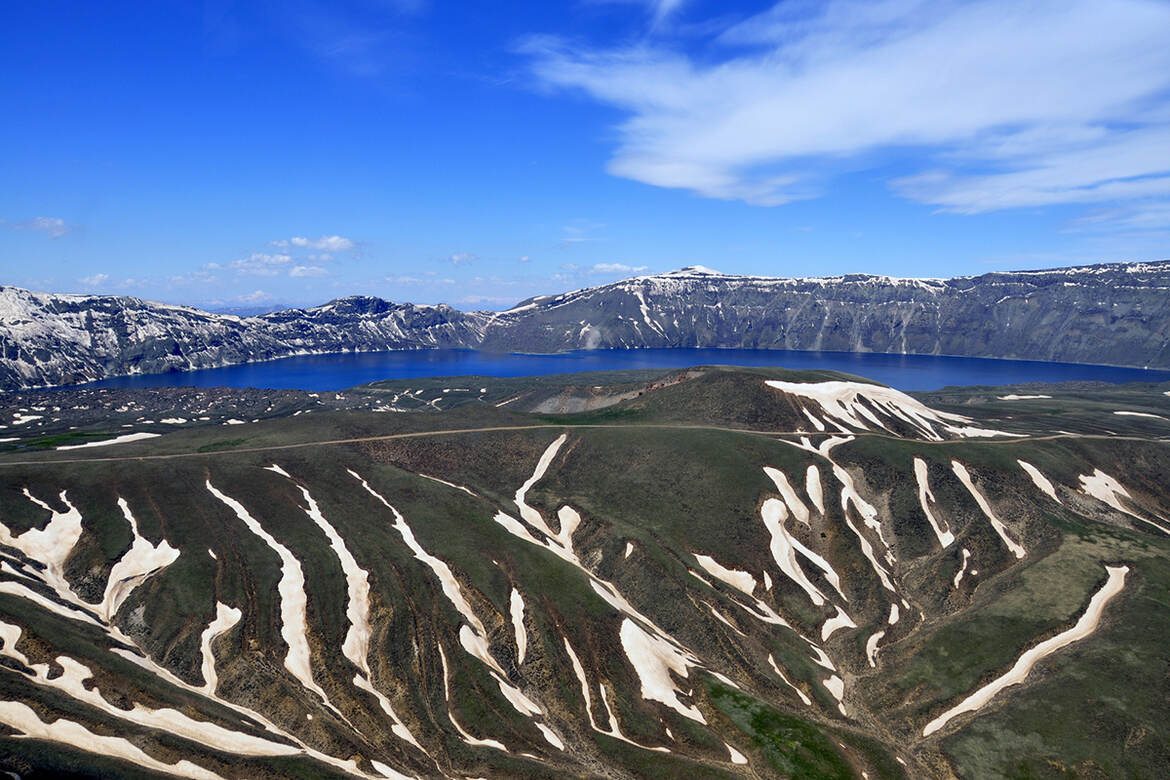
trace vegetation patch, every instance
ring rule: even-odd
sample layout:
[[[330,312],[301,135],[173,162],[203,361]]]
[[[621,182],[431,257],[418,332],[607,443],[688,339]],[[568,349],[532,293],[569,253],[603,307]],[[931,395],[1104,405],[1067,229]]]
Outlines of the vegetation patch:
[[[715,705],[761,748],[773,768],[784,776],[828,780],[850,780],[855,776],[852,767],[825,732],[809,721],[779,711],[745,694],[723,685],[712,683],[708,689]]]

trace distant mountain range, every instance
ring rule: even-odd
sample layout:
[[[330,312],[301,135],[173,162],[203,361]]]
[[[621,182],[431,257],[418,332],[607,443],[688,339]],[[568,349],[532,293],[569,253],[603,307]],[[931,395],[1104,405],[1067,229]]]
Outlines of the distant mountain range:
[[[0,388],[7,390],[91,381],[111,376],[213,367],[301,354],[443,348],[552,352],[579,349],[659,347],[764,348],[953,355],[1170,368],[1170,261],[1102,264],[1049,270],[992,273],[949,279],[903,279],[864,274],[819,278],[781,278],[730,275],[696,267],[527,300],[504,312],[462,312],[451,307],[394,303],[376,297],[352,296],[318,306],[243,317],[145,301],[133,297],[47,294],[0,286]]]

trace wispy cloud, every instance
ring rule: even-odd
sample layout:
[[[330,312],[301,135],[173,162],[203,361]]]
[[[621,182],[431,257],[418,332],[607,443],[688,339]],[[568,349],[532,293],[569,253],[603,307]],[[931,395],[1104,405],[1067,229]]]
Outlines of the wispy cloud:
[[[687,190],[708,197],[772,206],[819,195],[836,172],[895,163],[908,172],[890,183],[899,195],[950,212],[966,213],[1070,203],[1095,204],[1170,197],[1170,48],[1165,42],[1170,23],[1170,3],[1148,0],[989,0],[976,3],[957,0],[789,0],[729,28],[689,55],[681,47],[643,43],[616,50],[582,49],[548,37],[529,42],[535,76],[542,85],[579,91],[626,113],[608,169],[612,174],[657,186]]]
[[[329,271],[322,267],[316,266],[297,265],[289,270],[289,277],[319,277],[329,275]]]
[[[81,278],[79,281],[87,287],[95,288],[102,286],[109,281],[110,277],[107,273],[96,273],[95,274]]]
[[[385,277],[385,281],[395,284],[404,285],[431,285],[435,284],[448,285],[454,284],[455,280],[451,278],[438,278],[432,275],[424,277],[404,275],[402,276],[389,276]]]
[[[557,245],[557,249],[564,249],[577,244],[598,240],[594,234],[596,230],[605,226],[601,223],[593,222],[586,219],[578,219],[562,227],[563,237]]]
[[[600,274],[629,273],[640,273],[648,270],[648,266],[634,266],[618,263],[601,263],[593,265],[590,269],[590,272]]]
[[[337,235],[324,235],[317,239],[310,239],[306,237],[295,236],[291,238],[277,240],[270,242],[271,246],[282,248],[305,248],[319,250],[327,252],[341,252],[353,249],[356,245],[354,240]],[[325,257],[321,259],[332,259]]]
[[[446,261],[454,265],[458,265],[470,263],[478,259],[477,255],[465,252],[457,252],[446,258]]]
[[[688,0],[592,0],[600,4],[618,4],[639,5],[645,7],[650,16],[652,27],[656,27],[666,21],[680,10]]]
[[[455,303],[470,305],[504,305],[514,303],[516,298],[512,297],[481,295],[471,295],[458,299]]]
[[[274,33],[320,62],[347,75],[360,78],[387,77],[422,45],[410,18],[422,14],[430,4],[427,0],[332,0],[287,0],[281,3],[209,3],[203,13],[206,44],[216,53],[230,53],[244,48],[250,39]]]
[[[12,223],[9,228],[16,230],[20,230],[42,232],[54,239],[62,237],[76,229],[76,226],[67,224],[63,218],[39,216],[33,218]]]
[[[292,257],[285,253],[272,254],[255,252],[246,257],[236,260],[229,265],[239,275],[277,276],[292,262]]]
[[[1139,202],[1119,208],[1097,209],[1073,221],[1069,228],[1073,231],[1111,230],[1121,228],[1136,230],[1144,230],[1170,228],[1170,201]]]

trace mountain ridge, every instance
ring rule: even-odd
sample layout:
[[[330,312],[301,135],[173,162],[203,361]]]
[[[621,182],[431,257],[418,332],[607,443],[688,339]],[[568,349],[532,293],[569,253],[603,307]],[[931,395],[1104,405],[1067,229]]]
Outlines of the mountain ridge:
[[[319,305],[244,317],[122,296],[38,293],[14,287],[0,287],[0,390],[78,383],[119,375],[215,367],[305,354],[447,348],[550,353],[580,349],[663,347],[710,347],[875,352],[1026,359],[1170,368],[1170,261],[1101,264],[937,279],[906,279],[869,274],[792,278],[724,274],[699,266],[527,299],[502,312],[461,311],[448,305],[398,303],[373,296],[351,295]]]

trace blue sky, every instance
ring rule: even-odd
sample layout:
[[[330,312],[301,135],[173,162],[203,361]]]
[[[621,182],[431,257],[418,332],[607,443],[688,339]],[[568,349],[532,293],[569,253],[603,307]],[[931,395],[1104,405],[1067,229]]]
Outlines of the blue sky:
[[[441,3],[425,0],[232,3],[11,3],[0,36],[0,112],[0,282],[53,291],[117,293],[198,305],[311,304],[354,292],[462,308],[502,308],[527,297],[698,263],[727,272],[806,276],[855,272],[938,277],[1089,262],[1170,258],[1170,3],[1165,0],[849,0],[766,2],[595,0],[559,3]]]

